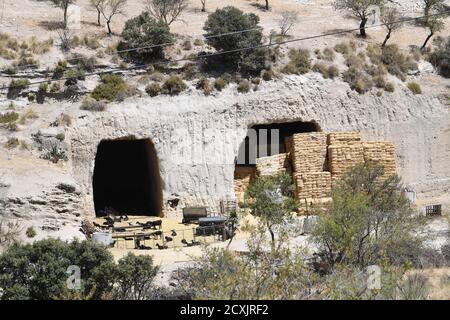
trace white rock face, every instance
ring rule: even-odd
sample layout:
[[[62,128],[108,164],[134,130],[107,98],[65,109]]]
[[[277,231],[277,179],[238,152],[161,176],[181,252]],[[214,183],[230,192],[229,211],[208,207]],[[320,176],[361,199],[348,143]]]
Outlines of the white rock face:
[[[219,200],[234,199],[234,165],[240,143],[244,140],[248,128],[256,124],[264,124],[300,121],[315,121],[324,132],[361,131],[364,139],[389,140],[396,146],[398,172],[406,184],[416,190],[419,204],[442,203],[446,209],[450,202],[450,109],[437,98],[423,95],[416,96],[405,90],[399,89],[394,93],[385,93],[381,98],[372,93],[360,95],[350,90],[347,84],[326,80],[315,74],[304,76],[290,76],[276,82],[264,82],[256,93],[239,94],[232,88],[215,96],[204,97],[192,93],[174,97],[141,98],[114,105],[105,113],[90,113],[78,119],[67,136],[71,141],[71,174],[77,182],[81,195],[85,215],[93,216],[92,177],[97,147],[102,140],[132,137],[140,139],[149,138],[154,143],[160,163],[160,171],[163,182],[164,211],[166,215],[179,215],[181,208],[187,205],[207,205],[218,211]],[[174,198],[181,199],[176,209],[170,207],[166,201]]]

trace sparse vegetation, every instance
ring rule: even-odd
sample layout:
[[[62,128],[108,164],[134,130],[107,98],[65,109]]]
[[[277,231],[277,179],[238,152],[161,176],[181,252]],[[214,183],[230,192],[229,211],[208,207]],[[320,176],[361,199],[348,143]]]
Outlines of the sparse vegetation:
[[[187,87],[182,78],[176,75],[169,77],[164,83],[162,87],[162,93],[172,95],[177,95],[181,93],[183,91],[187,89]]]
[[[152,97],[154,97],[160,94],[162,90],[162,89],[159,83],[150,83],[145,89],[147,94],[148,94]]]
[[[11,111],[13,112],[7,112],[3,114],[0,114],[0,124],[10,124],[16,122],[19,118],[19,114],[15,112]]]
[[[121,76],[114,74],[108,74],[101,77],[101,83],[91,92],[91,97],[98,101],[106,100],[111,102],[117,100],[121,94],[127,93],[129,87],[128,86]]]
[[[34,238],[37,234],[35,229],[33,229],[35,228],[31,226],[29,227],[28,227],[25,233],[28,238]]]
[[[243,80],[239,82],[237,87],[237,91],[241,93],[246,93],[250,91],[251,86],[249,81],[245,79],[243,79]]]
[[[309,50],[305,49],[290,49],[289,54],[288,54],[290,59],[289,63],[283,68],[283,73],[294,74],[303,74],[309,72],[311,68],[310,54]]]
[[[81,110],[93,111],[97,112],[100,111],[104,111],[106,108],[106,102],[104,101],[98,101],[95,99],[91,97],[87,97],[83,99],[83,100],[80,107]]]
[[[418,83],[414,82],[409,82],[407,86],[409,90],[413,93],[417,95],[422,93],[422,91],[421,87]]]
[[[450,78],[450,36],[446,38],[439,37],[434,40],[435,48],[433,52],[429,55],[429,60],[437,70],[439,74],[447,78]]]
[[[27,79],[20,79],[14,80],[14,79],[10,82],[7,94],[8,99],[16,99],[19,94],[24,90],[28,88],[31,82]]]
[[[214,88],[219,91],[222,91],[227,85],[228,84],[227,81],[222,78],[219,78],[214,81]]]
[[[204,78],[199,79],[199,80],[197,83],[196,88],[202,90],[206,96],[210,95],[211,94],[213,90],[213,85],[212,87],[208,79],[203,77]]]
[[[9,138],[8,138],[4,145],[6,149],[13,149],[17,148],[20,144],[19,139],[15,137],[11,137]]]
[[[65,161],[69,160],[68,159],[66,152],[66,150],[59,145],[57,144],[53,144],[47,149],[46,149],[42,155],[42,159],[48,160],[54,163],[58,163],[60,160]]]

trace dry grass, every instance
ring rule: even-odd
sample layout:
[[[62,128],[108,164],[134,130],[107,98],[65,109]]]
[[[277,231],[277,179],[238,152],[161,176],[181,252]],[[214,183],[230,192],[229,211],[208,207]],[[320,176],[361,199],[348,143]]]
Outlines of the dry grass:
[[[438,268],[419,270],[414,270],[409,273],[412,274],[418,273],[424,275],[428,280],[430,286],[430,290],[429,294],[428,299],[435,300],[450,300],[450,267],[446,267],[442,268]]]

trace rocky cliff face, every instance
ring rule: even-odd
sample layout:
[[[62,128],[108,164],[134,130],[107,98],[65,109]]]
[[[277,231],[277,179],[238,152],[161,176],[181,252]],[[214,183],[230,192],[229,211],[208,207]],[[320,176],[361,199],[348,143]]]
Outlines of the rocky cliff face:
[[[364,140],[390,140],[396,145],[397,169],[405,184],[414,189],[417,193],[419,204],[441,203],[446,207],[450,202],[450,110],[440,98],[421,95],[416,96],[405,90],[398,89],[395,93],[386,93],[380,97],[373,94],[360,95],[350,90],[348,85],[330,80],[323,80],[319,75],[312,74],[304,76],[290,76],[276,82],[267,82],[261,85],[259,91],[246,94],[238,94],[231,90],[207,97],[194,94],[172,97],[142,98],[131,100],[111,106],[107,112],[84,114],[70,130],[71,157],[68,172],[77,182],[84,215],[94,216],[93,205],[92,180],[97,146],[103,140],[132,138],[141,139],[149,138],[154,143],[160,163],[159,167],[163,184],[163,207],[166,215],[179,214],[181,208],[188,205],[207,205],[217,209],[219,200],[234,199],[234,165],[239,146],[246,136],[247,130],[252,125],[300,121],[315,121],[324,132],[361,131]],[[180,200],[176,208],[169,205],[169,200]]]

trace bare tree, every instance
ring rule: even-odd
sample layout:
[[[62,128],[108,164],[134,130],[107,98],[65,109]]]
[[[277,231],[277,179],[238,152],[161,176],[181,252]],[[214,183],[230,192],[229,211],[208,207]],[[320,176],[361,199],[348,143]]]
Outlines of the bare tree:
[[[64,28],[68,27],[67,26],[67,14],[69,5],[72,4],[76,3],[76,0],[51,0],[54,4],[55,6],[59,7],[63,10],[64,16]]]
[[[174,22],[187,7],[188,5],[188,0],[147,0],[147,4],[146,8],[150,15],[154,17],[156,20],[161,21],[169,25]]]
[[[106,0],[90,0],[90,6],[96,9],[97,11],[97,22],[98,26],[101,26],[101,8],[103,4],[104,4]]]
[[[403,23],[402,24],[401,20],[403,17],[400,13],[396,8],[384,8],[382,12],[381,19],[381,21],[383,25],[386,29],[387,30],[387,34],[383,42],[382,47],[385,47],[387,42],[390,38],[393,32],[397,31],[401,28]]]
[[[206,12],[206,0],[200,0],[202,5],[202,9],[201,10],[202,12]]]
[[[360,33],[361,37],[365,38],[367,37],[366,30],[366,25],[368,20],[372,13],[371,9],[376,6],[381,8],[384,4],[386,0],[334,0],[334,6],[336,10],[347,10],[351,12],[354,16],[360,19]]]
[[[105,0],[100,7],[100,11],[102,15],[105,19],[107,24],[108,32],[109,35],[113,34],[112,33],[111,27],[110,25],[113,17],[117,15],[124,15],[125,13],[125,8],[127,1],[128,0]]]
[[[283,11],[281,14],[281,18],[279,19],[278,24],[280,28],[280,35],[284,37],[287,36],[287,35],[290,30],[298,21],[298,14],[297,12],[289,11]]]

